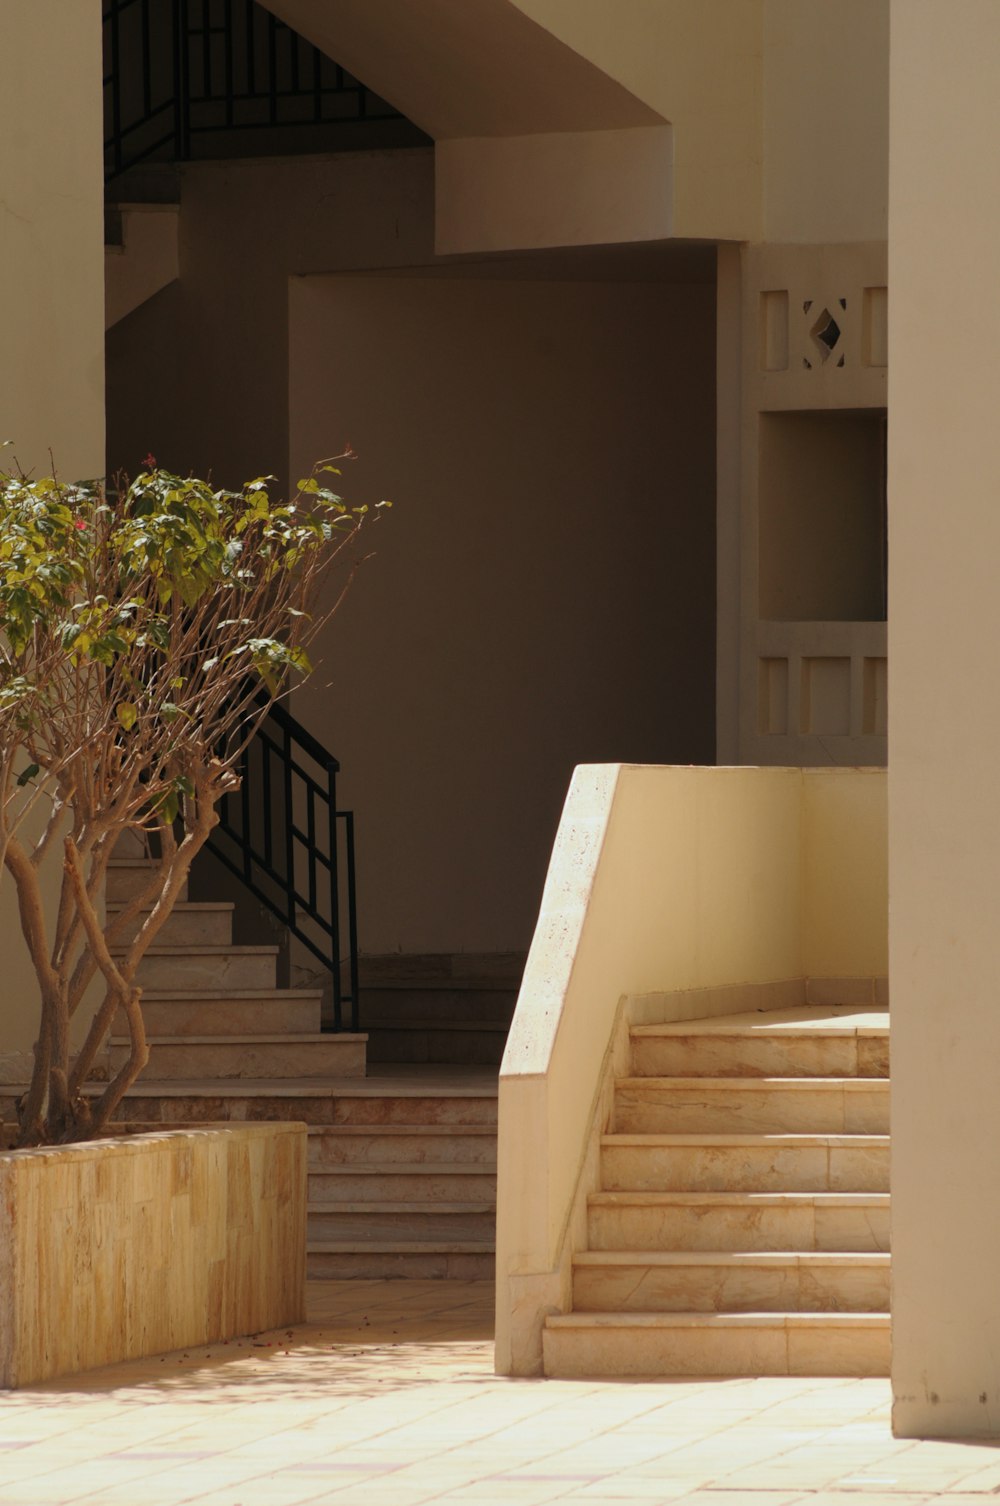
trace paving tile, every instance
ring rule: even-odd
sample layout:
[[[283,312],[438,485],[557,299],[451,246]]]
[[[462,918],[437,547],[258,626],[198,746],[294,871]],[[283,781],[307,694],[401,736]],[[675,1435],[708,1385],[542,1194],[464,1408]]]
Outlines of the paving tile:
[[[918,1442],[891,1438],[887,1381],[773,1377],[630,1383],[512,1380],[492,1375],[492,1285],[482,1283],[385,1281],[313,1285],[310,1323],[257,1340],[136,1362],[0,1397],[0,1506],[226,1506],[491,1506],[584,1502],[591,1506],[685,1502],[704,1506],[912,1506],[930,1499],[947,1506],[986,1501],[1000,1483],[1000,1449],[981,1443]]]

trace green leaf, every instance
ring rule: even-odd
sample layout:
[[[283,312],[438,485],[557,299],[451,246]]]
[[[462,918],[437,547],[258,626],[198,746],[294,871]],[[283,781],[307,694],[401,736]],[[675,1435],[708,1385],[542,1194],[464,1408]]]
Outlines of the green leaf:
[[[135,724],[138,718],[138,710],[135,704],[131,702],[120,702],[116,709],[116,715],[119,722],[125,731],[129,731]]]
[[[172,825],[176,819],[179,811],[179,796],[174,790],[167,791],[156,806],[163,824]]]
[[[40,766],[36,763],[32,763],[19,775],[16,782],[19,787],[23,787],[36,777],[40,771]]]

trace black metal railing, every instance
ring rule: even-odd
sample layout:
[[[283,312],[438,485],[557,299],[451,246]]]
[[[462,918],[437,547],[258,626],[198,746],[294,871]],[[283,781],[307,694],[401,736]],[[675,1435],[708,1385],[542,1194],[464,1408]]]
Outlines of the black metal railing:
[[[221,798],[218,824],[208,842],[209,849],[332,973],[332,1014],[328,1022],[334,1031],[358,1029],[358,963],[353,812],[337,810],[336,792],[337,760],[280,704],[275,702],[235,768],[241,779],[239,791]]]
[[[189,160],[197,137],[232,131],[321,128],[378,121],[404,121],[400,114],[254,0],[103,0],[104,52],[105,171],[107,179],[147,159]]]

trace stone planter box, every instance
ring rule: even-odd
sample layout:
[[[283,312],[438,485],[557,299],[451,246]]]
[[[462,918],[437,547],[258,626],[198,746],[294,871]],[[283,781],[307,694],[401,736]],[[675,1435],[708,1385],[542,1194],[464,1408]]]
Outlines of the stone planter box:
[[[304,1317],[307,1131],[303,1124],[255,1123],[244,1125],[147,1133],[68,1146],[0,1153],[0,1387],[13,1388],[120,1361],[302,1322]]]

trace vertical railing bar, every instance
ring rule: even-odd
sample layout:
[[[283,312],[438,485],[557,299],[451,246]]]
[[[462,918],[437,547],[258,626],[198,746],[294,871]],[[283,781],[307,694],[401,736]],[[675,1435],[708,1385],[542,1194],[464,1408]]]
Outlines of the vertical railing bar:
[[[345,822],[348,901],[348,933],[351,1010],[351,1031],[357,1033],[359,1029],[359,973],[358,958],[354,812],[342,812]]]
[[[264,863],[267,870],[272,871],[272,818],[271,795],[271,749],[267,743],[262,743],[263,832],[263,849]]]
[[[314,787],[310,783],[307,787],[307,820],[309,903],[314,911],[318,910],[316,850],[315,793]]]
[[[241,832],[243,847],[243,860],[244,880],[249,884],[252,878],[252,853],[250,827],[251,817],[250,766],[250,747],[248,743],[243,750],[241,758],[242,769],[241,786]]]
[[[252,97],[256,95],[256,69],[257,11],[254,0],[246,0],[245,11],[246,43],[246,70],[248,95]]]
[[[115,171],[121,171],[123,164],[123,149],[121,131],[121,86],[119,14],[119,8],[117,4],[111,11],[112,125]]]
[[[322,56],[318,48],[313,48],[312,56],[313,66],[313,100],[314,122],[318,123],[322,121],[323,92],[322,79]]]
[[[188,97],[189,93],[189,21],[187,0],[174,0],[173,13],[173,46],[175,153],[177,160],[186,160],[188,153],[189,131]]]
[[[233,55],[234,37],[232,0],[225,0],[224,12],[225,22],[224,50],[225,56],[225,119],[227,127],[232,127],[234,120],[234,59]]]
[[[296,924],[296,891],[294,866],[295,862],[293,828],[292,744],[290,727],[286,724],[283,730],[282,747],[284,790],[285,847],[287,922],[294,931]]]
[[[141,12],[142,48],[143,104],[145,113],[147,117],[151,114],[152,106],[152,71],[149,0],[142,0]]]
[[[201,9],[202,23],[201,32],[202,54],[202,99],[207,100],[212,98],[211,79],[211,41],[209,0],[201,0]]]
[[[337,867],[337,824],[335,778],[335,771],[331,767],[328,771],[329,826],[330,888],[330,913],[331,924],[330,947],[331,969],[333,977],[333,998],[334,1030],[339,1031],[343,1028],[342,1013],[342,989],[340,951],[339,889]]]
[[[269,108],[269,124],[273,126],[277,124],[277,101],[276,86],[277,58],[277,23],[273,15],[268,16],[268,86]]]
[[[297,33],[289,27],[288,31],[290,50],[290,83],[292,94],[296,96],[300,93],[299,57],[301,42]]]

